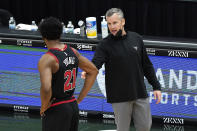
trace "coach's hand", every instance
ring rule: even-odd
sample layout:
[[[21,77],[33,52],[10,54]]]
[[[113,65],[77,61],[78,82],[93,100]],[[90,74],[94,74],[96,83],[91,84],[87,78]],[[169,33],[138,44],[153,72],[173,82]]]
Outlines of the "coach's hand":
[[[161,91],[159,90],[155,90],[154,93],[154,99],[156,100],[157,98],[157,100],[156,104],[160,103],[161,99]]]
[[[86,72],[84,70],[81,74],[81,78],[84,79],[86,78]]]

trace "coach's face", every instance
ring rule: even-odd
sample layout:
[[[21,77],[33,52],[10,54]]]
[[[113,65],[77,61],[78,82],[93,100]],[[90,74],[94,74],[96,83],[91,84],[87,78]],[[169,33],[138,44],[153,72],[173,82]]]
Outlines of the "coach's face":
[[[108,17],[106,17],[106,18],[108,25],[109,30],[111,33],[111,34],[115,36],[116,34],[120,29],[124,32],[125,19],[123,18],[119,18],[121,17],[117,14],[115,12],[112,16]]]

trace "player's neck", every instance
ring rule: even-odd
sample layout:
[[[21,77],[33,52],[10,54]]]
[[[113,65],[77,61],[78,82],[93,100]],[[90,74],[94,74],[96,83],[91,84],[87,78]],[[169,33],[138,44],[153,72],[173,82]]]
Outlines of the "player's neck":
[[[64,44],[62,43],[58,40],[50,40],[46,42],[47,47],[48,49],[53,48],[60,48],[58,49],[64,48]]]

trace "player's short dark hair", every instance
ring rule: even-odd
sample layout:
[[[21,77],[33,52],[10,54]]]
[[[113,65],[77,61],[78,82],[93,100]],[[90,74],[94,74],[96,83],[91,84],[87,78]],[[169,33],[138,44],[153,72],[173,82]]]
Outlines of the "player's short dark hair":
[[[43,38],[45,38],[49,40],[55,40],[60,39],[62,32],[62,25],[60,21],[56,18],[52,17],[51,17],[44,19],[39,25],[39,27],[38,27],[41,34]]]

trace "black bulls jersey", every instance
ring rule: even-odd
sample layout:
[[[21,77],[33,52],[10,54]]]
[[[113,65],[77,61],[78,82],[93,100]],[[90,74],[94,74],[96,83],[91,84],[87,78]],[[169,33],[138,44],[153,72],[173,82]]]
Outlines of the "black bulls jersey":
[[[57,48],[52,48],[46,53],[48,53],[53,56],[54,56],[59,65],[59,69],[56,73],[52,74],[52,98],[63,100],[70,100],[73,95],[75,89],[75,85],[78,69],[78,59],[76,55],[74,49],[67,45],[66,44],[63,50],[61,50]]]

